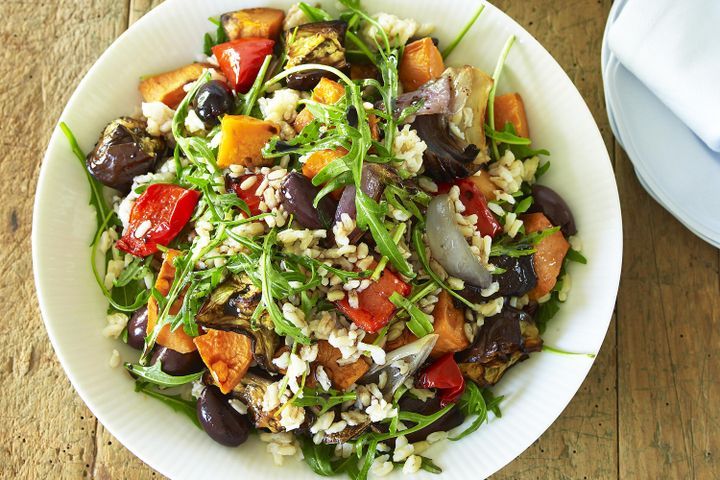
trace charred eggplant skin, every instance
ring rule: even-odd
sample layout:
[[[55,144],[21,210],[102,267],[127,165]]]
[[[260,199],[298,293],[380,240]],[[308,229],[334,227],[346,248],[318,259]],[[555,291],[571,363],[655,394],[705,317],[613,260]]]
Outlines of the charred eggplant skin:
[[[412,443],[424,440],[433,432],[442,431],[448,431],[462,424],[465,419],[465,417],[456,403],[449,411],[438,420],[434,422],[422,429],[407,435],[408,442]],[[401,411],[407,411],[424,415],[431,415],[441,410],[440,401],[438,395],[424,402],[410,395],[405,394],[400,400],[399,405]]]
[[[535,184],[532,188],[532,194],[534,201],[529,211],[530,213],[537,212],[541,212],[550,220],[553,225],[560,226],[563,233],[566,237],[577,234],[577,230],[573,214],[564,199],[556,192],[547,186]]]
[[[426,174],[436,181],[441,182],[451,182],[456,179],[468,177],[478,170],[480,166],[473,163],[479,152],[478,147],[473,144],[464,146],[461,141],[450,132],[447,119],[440,114],[417,116],[412,125],[420,137],[427,145],[423,158]]]
[[[482,289],[468,283],[465,284],[465,288],[459,293],[465,298],[474,302],[483,302],[500,297],[517,296],[521,296],[532,290],[537,285],[537,278],[534,266],[534,255],[526,255],[518,257],[504,256],[492,257],[492,263],[497,267],[501,268],[506,271],[492,276],[493,280],[498,282],[499,286],[499,290],[494,294],[488,297],[484,297],[480,294]]]
[[[499,314],[486,318],[484,324],[478,333],[472,346],[456,355],[456,359],[464,376],[472,380],[482,387],[493,385],[500,380],[508,368],[519,362],[528,358],[530,353],[540,351],[542,347],[542,341],[538,329],[530,315],[526,312],[507,306]]]
[[[334,67],[342,71],[349,71],[349,65],[346,60],[344,47],[347,28],[347,22],[336,20],[303,24],[289,31],[286,38],[287,50],[287,69],[303,64],[320,64]],[[332,78],[335,76],[322,70],[311,70],[303,72],[299,72],[289,75],[287,79],[287,87],[299,90],[309,90],[315,87],[322,77]]]
[[[164,150],[165,144],[163,139],[149,136],[145,130],[146,125],[144,121],[128,117],[121,117],[109,123],[103,131],[94,149],[87,157],[86,164],[90,173],[102,184],[125,193],[129,191],[134,177],[147,173],[153,169],[157,160]]]

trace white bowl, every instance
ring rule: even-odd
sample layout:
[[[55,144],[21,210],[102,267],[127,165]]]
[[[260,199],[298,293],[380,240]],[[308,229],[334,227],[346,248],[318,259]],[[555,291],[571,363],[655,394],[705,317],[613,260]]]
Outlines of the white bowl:
[[[244,478],[269,478],[283,473],[298,479],[315,476],[304,464],[290,460],[280,470],[256,438],[233,450],[216,444],[188,420],[158,402],[133,391],[133,382],[122,368],[112,369],[107,365],[113,347],[119,349],[123,360],[136,359],[136,351],[101,336],[107,304],[95,283],[89,265],[88,245],[94,229],[94,214],[88,205],[89,189],[83,173],[58,128],[51,139],[40,174],[36,198],[32,241],[35,278],[41,310],[52,344],[74,387],[102,424],[131,451],[155,469],[172,478],[236,477],[241,471]],[[543,181],[559,191],[573,209],[589,264],[572,266],[573,292],[559,315],[552,320],[544,337],[546,344],[571,351],[596,353],[600,348],[612,314],[620,274],[622,239],[619,200],[611,165],[598,128],[576,88],[548,52],[519,25],[489,4],[448,64],[471,63],[491,73],[502,45],[511,33],[519,37],[509,56],[499,90],[521,92],[526,102],[534,144],[550,150],[553,167]],[[89,152],[105,124],[119,115],[135,113],[140,101],[137,86],[139,76],[166,70],[191,62],[201,50],[202,35],[213,28],[206,18],[246,6],[290,6],[290,0],[217,0],[213,1],[173,0],[160,5],[119,37],[90,70],[71,98],[60,119],[71,125],[83,149]],[[503,467],[535,441],[561,413],[582,383],[594,360],[586,357],[540,353],[511,370],[494,391],[507,396],[502,405],[503,418],[493,420],[467,439],[436,445],[429,453],[444,470],[445,478],[484,478]],[[457,2],[449,9],[446,2],[428,0],[364,1],[369,12],[384,11],[436,24],[438,38],[448,43],[477,7],[477,2]]]

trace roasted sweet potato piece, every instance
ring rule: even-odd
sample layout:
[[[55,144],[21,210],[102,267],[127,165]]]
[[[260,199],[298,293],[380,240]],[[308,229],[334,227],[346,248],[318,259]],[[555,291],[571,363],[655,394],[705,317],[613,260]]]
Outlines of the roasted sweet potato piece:
[[[346,155],[348,152],[344,147],[339,147],[335,149],[327,149],[314,152],[303,165],[302,170],[303,175],[311,179],[326,166],[333,161]]]
[[[328,105],[334,104],[340,100],[345,94],[345,89],[341,84],[333,80],[323,77],[313,90],[311,100]],[[306,108],[299,113],[294,122],[293,126],[297,133],[300,133],[304,127],[308,125],[314,118],[311,112]]]
[[[226,168],[234,164],[252,167],[265,166],[271,164],[272,160],[266,160],[262,155],[261,151],[264,146],[271,138],[279,133],[279,128],[275,123],[243,115],[225,115],[221,121],[222,140],[219,148],[217,164],[221,168]]]
[[[400,336],[392,340],[387,341],[384,348],[387,352],[392,351],[402,347],[418,339],[416,336],[406,328],[402,332]]]
[[[204,363],[208,368],[222,392],[226,394],[233,390],[239,383],[246,373],[253,359],[252,350],[252,343],[248,336],[239,333],[211,329],[205,334],[195,338],[194,342]]]
[[[430,80],[435,79],[440,77],[445,69],[442,56],[438,49],[434,44],[431,38],[427,37],[408,44],[405,48],[399,66],[399,78],[405,91],[414,91]]]
[[[461,351],[468,347],[470,343],[465,334],[464,329],[465,318],[463,309],[454,304],[452,296],[446,291],[442,289],[432,313],[434,320],[434,333],[440,335],[431,353],[432,358],[437,358],[447,353]]]
[[[490,180],[490,174],[485,170],[479,170],[477,173],[467,178],[470,180],[478,187],[483,194],[486,200],[491,201],[495,199],[495,192],[499,188]]]
[[[324,340],[318,341],[318,354],[315,363],[318,365],[322,365],[332,383],[333,387],[339,390],[344,391],[364,375],[369,370],[369,364],[363,357],[355,362],[347,365],[338,365],[337,360],[341,358],[341,354],[340,350],[334,347]]]
[[[212,66],[200,63],[193,63],[177,69],[148,77],[142,79],[139,85],[139,90],[143,98],[143,102],[155,102],[159,101],[164,103],[171,108],[176,108],[186,94],[183,88],[185,85],[198,79],[205,68],[212,68]]]
[[[284,17],[284,13],[282,10],[270,8],[248,8],[226,13],[221,16],[221,20],[223,28],[227,36],[230,41],[241,38],[256,37],[266,38],[276,40],[281,30]]]
[[[530,299],[536,300],[546,295],[554,288],[566,254],[570,246],[562,233],[558,231],[547,237],[536,245],[536,253],[534,253],[534,266],[537,277],[537,284],[534,289],[528,293]],[[522,216],[526,233],[532,233],[554,227],[543,213],[530,213]]]
[[[193,342],[193,338],[186,334],[182,328],[171,331],[170,325],[165,325],[161,330],[157,338],[156,342],[161,345],[181,353],[188,353],[196,350],[196,346]],[[169,250],[166,254],[159,273],[156,280],[155,287],[161,294],[165,296],[169,293],[175,274],[174,260],[181,252],[174,250]],[[148,314],[147,331],[148,335],[152,331],[156,324],[159,316],[157,300],[151,296],[148,302]],[[172,305],[169,312],[172,315],[177,314],[182,304],[182,295]]]
[[[523,100],[519,93],[511,93],[495,97],[494,104],[494,121],[496,130],[502,131],[507,123],[512,123],[517,135],[521,137],[529,138],[529,128]]]

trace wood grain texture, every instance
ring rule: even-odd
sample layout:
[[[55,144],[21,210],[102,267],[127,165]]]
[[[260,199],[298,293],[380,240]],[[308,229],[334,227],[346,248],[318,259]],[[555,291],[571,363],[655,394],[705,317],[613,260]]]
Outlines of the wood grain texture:
[[[496,4],[529,30],[555,57],[577,85],[595,117],[615,164],[626,228],[624,268],[616,313],[599,357],[580,391],[554,425],[528,450],[492,478],[504,479],[720,478],[720,409],[716,408],[720,397],[720,296],[720,254],[692,235],[643,192],[623,151],[615,146],[605,115],[599,63],[601,37],[611,0],[528,0],[524,1],[500,0]],[[161,477],[118,443],[93,417],[71,387],[53,353],[39,315],[32,280],[30,252],[30,230],[35,179],[50,134],[69,95],[95,59],[129,25],[158,4],[159,0],[55,0],[49,9],[28,0],[1,1],[0,62],[0,143],[3,147],[0,162],[0,197],[0,265],[6,273],[0,292],[7,321],[0,323],[0,366],[5,382],[0,399],[0,478],[53,478],[144,479]]]

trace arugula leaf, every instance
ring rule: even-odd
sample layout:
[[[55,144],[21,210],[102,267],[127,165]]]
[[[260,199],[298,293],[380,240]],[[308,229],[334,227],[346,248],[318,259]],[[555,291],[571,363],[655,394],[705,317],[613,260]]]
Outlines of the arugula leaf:
[[[567,253],[565,257],[566,261],[571,261],[583,264],[587,264],[587,260],[585,256],[581,253],[579,251],[575,250],[572,248],[570,248]]]
[[[172,395],[163,393],[150,387],[147,383],[138,381],[136,382],[135,391],[143,393],[162,402],[177,412],[181,413],[191,419],[198,428],[203,429],[197,417],[197,409],[196,402],[183,399],[180,395]]]
[[[393,292],[389,299],[396,307],[405,309],[410,316],[410,321],[407,322],[406,326],[416,337],[420,338],[433,332],[434,331],[433,326],[429,319],[429,315],[420,310],[417,306],[406,298],[396,292]]]
[[[511,35],[506,42],[497,63],[492,77],[494,81],[489,94],[487,112],[487,117],[489,121],[489,125],[492,130],[495,130],[494,117],[494,102],[497,88],[504,65],[510,50],[516,39],[515,35]],[[500,156],[496,140],[491,137],[491,145],[495,160],[501,157]]]
[[[488,411],[493,411],[496,416],[500,417],[499,405],[504,397],[496,397],[488,390],[480,390],[478,386],[473,382],[466,382],[465,390],[457,404],[466,417],[473,416],[477,416],[470,426],[458,435],[449,439],[455,441],[459,440],[475,432],[482,424],[488,420],[487,415]]]
[[[513,257],[518,257],[532,254],[536,252],[535,246],[545,238],[555,233],[560,230],[560,226],[556,226],[522,236],[512,243],[509,244],[508,237],[504,238],[497,242],[493,243],[490,253],[490,257],[503,255]]]
[[[530,145],[532,141],[528,138],[522,137],[516,135],[513,126],[511,122],[507,122],[502,131],[497,131],[489,125],[485,124],[485,134],[490,138],[496,141],[496,142],[511,145]]]
[[[428,457],[421,456],[421,469],[430,473],[436,474],[440,474],[444,470],[438,466]]]
[[[548,322],[557,314],[560,309],[560,303],[557,292],[552,292],[550,299],[546,302],[539,304],[538,310],[536,315],[535,322],[541,335],[545,332]]]
[[[482,4],[474,14],[452,42],[443,50],[442,54],[442,58],[445,59],[449,56],[460,43],[468,32],[472,27],[479,17],[483,11],[486,5]]]
[[[322,408],[317,415],[322,415],[330,409],[347,401],[355,400],[357,396],[355,392],[349,392],[345,393],[332,389],[325,391],[320,388],[315,388],[305,387],[302,392],[302,396],[297,397],[291,402],[295,405],[300,407],[319,406]]]
[[[551,163],[550,161],[547,161],[541,165],[537,168],[535,176],[536,180],[543,176],[546,172],[550,169]],[[548,153],[544,153],[549,156],[549,151]]]
[[[520,215],[518,214],[524,213],[531,207],[534,201],[533,197],[531,196],[527,196],[519,202],[517,204],[514,210],[514,213]]]
[[[213,54],[212,47],[229,41],[220,20],[212,17],[207,19],[216,26],[215,38],[209,33],[204,34],[204,46],[203,50],[206,56],[210,56]]]
[[[170,375],[161,370],[161,361],[157,361],[156,363],[149,367],[128,363],[124,364],[125,368],[132,374],[154,384],[164,387],[174,387],[193,382],[200,379],[205,371],[201,371],[193,374],[178,376]]]

